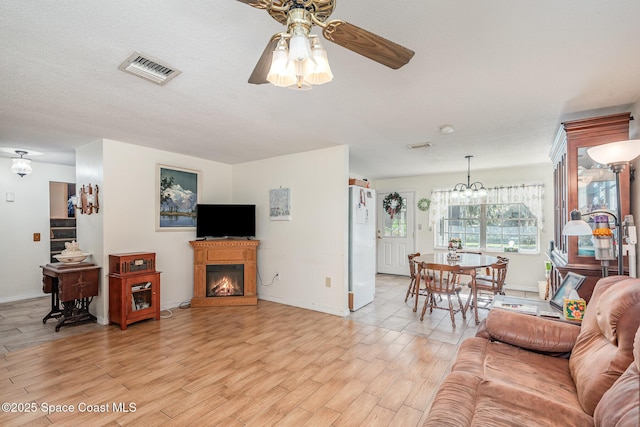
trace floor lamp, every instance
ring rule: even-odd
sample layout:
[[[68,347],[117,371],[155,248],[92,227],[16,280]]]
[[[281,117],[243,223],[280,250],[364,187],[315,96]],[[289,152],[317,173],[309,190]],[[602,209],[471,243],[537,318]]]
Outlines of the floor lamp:
[[[617,215],[609,214],[616,217],[616,225],[618,233],[618,253],[617,257],[618,271],[619,276],[623,274],[623,251],[622,238],[623,234],[621,205],[620,174],[630,162],[640,155],[640,138],[634,140],[622,141],[605,144],[587,149],[588,156],[597,163],[607,165],[615,175],[616,179]],[[575,210],[571,212],[571,221],[563,228],[563,234],[568,235],[578,235],[573,227],[578,225],[576,221],[580,221],[591,230],[588,224],[581,220],[581,215],[579,211]]]

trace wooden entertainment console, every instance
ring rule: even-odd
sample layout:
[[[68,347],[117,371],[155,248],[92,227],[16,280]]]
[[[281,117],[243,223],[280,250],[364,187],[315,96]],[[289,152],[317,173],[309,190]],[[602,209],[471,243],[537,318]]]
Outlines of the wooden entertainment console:
[[[252,305],[257,305],[257,293],[256,289],[257,273],[257,252],[258,240],[222,239],[218,240],[205,240],[189,241],[194,250],[194,295],[191,301],[191,307]],[[212,286],[207,281],[207,266],[232,265],[243,265],[243,295],[223,296],[208,296],[208,289]]]

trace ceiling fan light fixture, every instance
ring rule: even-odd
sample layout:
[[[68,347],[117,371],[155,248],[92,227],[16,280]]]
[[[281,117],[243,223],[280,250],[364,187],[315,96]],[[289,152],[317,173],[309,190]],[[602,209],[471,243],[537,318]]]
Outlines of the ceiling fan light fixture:
[[[312,86],[308,83],[304,81],[301,81],[287,87],[289,89],[295,91],[307,91],[312,90]]]
[[[283,36],[279,41],[272,55],[272,62],[267,76],[267,80],[274,85],[280,87],[288,87],[296,84],[296,77],[287,66],[289,54],[286,42]]]
[[[292,35],[289,44],[289,61],[303,61],[311,58],[312,56],[310,43],[307,32],[302,26],[295,26],[292,31]]]
[[[312,72],[305,76],[305,81],[312,85],[318,85],[330,82],[334,78],[330,68],[326,51],[322,46],[317,36],[313,36],[311,40],[311,46],[312,58],[315,64]]]
[[[301,61],[292,61],[290,58],[287,67],[289,72],[295,76],[297,84],[300,85],[306,80],[306,76],[310,75],[314,69],[315,63],[309,58]]]

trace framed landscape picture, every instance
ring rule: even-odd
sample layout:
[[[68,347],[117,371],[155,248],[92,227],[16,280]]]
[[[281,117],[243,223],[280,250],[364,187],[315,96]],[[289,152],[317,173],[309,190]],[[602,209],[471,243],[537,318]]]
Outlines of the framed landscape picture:
[[[158,164],[157,169],[156,196],[156,231],[172,231],[195,230],[196,224],[196,210],[198,202],[200,179],[200,171]]]

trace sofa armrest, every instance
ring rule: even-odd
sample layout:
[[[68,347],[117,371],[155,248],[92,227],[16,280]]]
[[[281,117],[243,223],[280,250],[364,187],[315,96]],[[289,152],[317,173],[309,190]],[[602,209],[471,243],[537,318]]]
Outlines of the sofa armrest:
[[[509,311],[500,309],[492,309],[485,320],[483,325],[480,325],[477,335],[494,341],[498,341],[533,351],[553,355],[562,355],[571,352],[581,328],[577,325]]]

